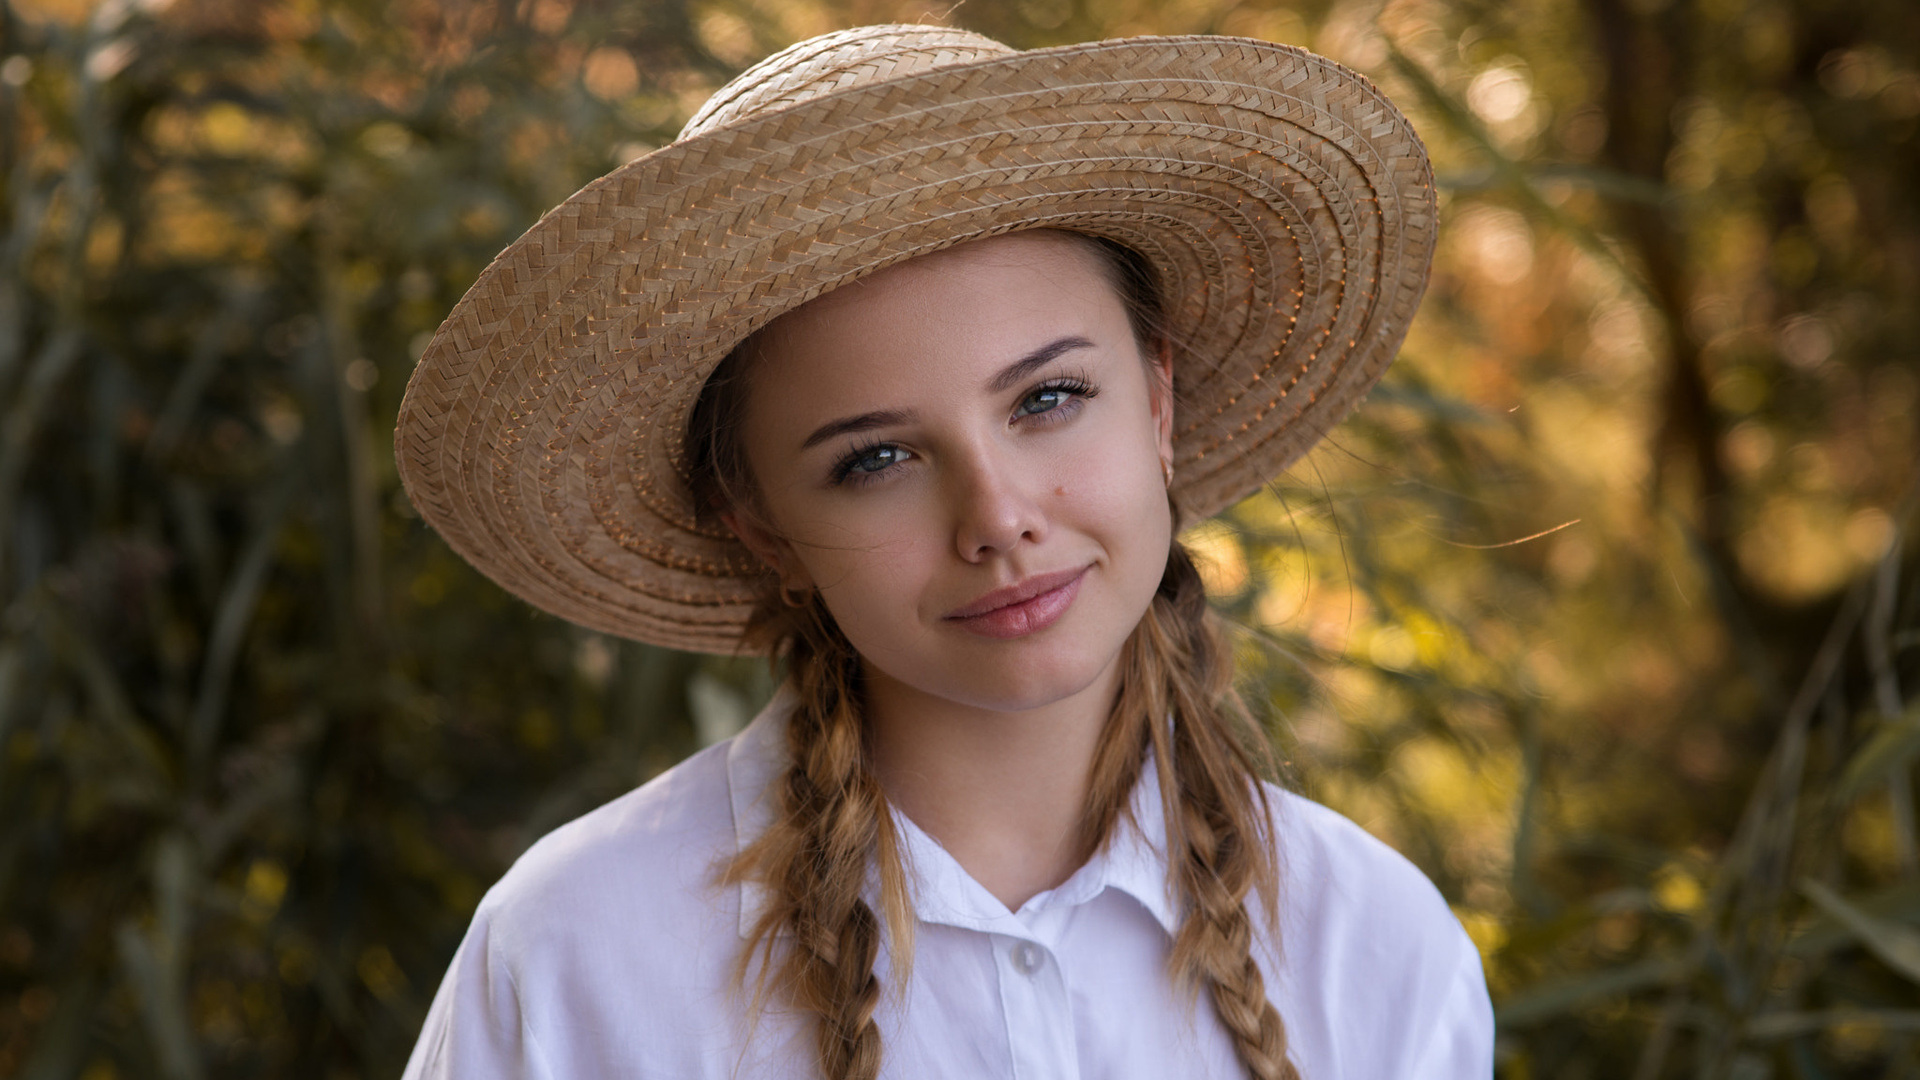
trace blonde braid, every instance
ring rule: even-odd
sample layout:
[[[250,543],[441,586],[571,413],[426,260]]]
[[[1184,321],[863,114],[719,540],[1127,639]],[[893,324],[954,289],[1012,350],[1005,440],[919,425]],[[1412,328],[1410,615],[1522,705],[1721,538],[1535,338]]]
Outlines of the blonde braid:
[[[878,852],[889,926],[910,957],[911,922],[891,824],[882,790],[872,774],[858,700],[858,660],[816,597],[790,625],[789,673],[798,698],[788,725],[789,766],[779,785],[781,813],[765,835],[738,856],[725,875],[728,880],[760,879],[770,887],[770,904],[756,919],[748,952],[771,962],[774,938],[782,930],[792,931],[792,947],[775,966],[761,990],[777,989],[793,1004],[816,1015],[815,1035],[819,1073],[828,1080],[875,1080],[881,1061],[881,1040],[875,1016],[882,988],[873,968],[879,952],[881,923],[861,894],[870,860]]]
[[[1150,717],[1172,716],[1173,724],[1148,723],[1168,821],[1169,874],[1186,910],[1169,958],[1169,970],[1178,985],[1205,987],[1250,1074],[1257,1080],[1300,1080],[1288,1056],[1285,1023],[1269,999],[1253,949],[1255,934],[1248,899],[1256,892],[1270,929],[1277,933],[1277,878],[1269,805],[1257,778],[1271,772],[1271,754],[1264,736],[1231,690],[1231,665],[1188,552],[1175,543],[1160,589],[1131,644],[1120,706]]]
[[[1193,740],[1175,732],[1175,759],[1181,794],[1182,852],[1175,872],[1190,907],[1176,937],[1170,963],[1176,972],[1196,974],[1209,988],[1215,1008],[1253,1077],[1263,1080],[1298,1080],[1298,1074],[1288,1059],[1286,1025],[1267,996],[1263,976],[1253,954],[1253,921],[1246,902],[1255,880],[1259,858],[1249,850],[1249,841],[1260,842],[1234,825],[1232,812],[1219,805],[1220,789],[1206,790],[1213,777],[1195,776],[1206,766],[1188,764],[1204,755],[1195,751]]]

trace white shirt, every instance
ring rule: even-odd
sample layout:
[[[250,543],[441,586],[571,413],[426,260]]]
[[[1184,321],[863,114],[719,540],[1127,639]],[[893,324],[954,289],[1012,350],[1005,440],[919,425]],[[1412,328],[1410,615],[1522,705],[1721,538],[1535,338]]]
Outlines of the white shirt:
[[[485,896],[437,994],[405,1074],[406,1080],[747,1079],[813,1076],[812,1023],[773,1004],[750,1032],[735,966],[760,898],[754,887],[716,885],[716,872],[772,819],[770,785],[784,770],[787,697],[781,694],[739,737],[703,751],[639,789],[554,831],[531,848]],[[1158,780],[1149,766],[1133,795],[1136,821],[1064,883],[1010,912],[928,835],[896,812],[918,925],[910,981],[897,985],[884,944],[875,968],[884,989],[879,1013],[884,1077],[1046,1080],[1245,1077],[1228,1036],[1203,992],[1194,1006],[1171,985],[1164,965],[1179,917],[1167,894]],[[1431,883],[1409,862],[1347,820],[1308,800],[1271,788],[1282,875],[1281,957],[1264,940],[1256,951],[1303,1080],[1484,1080],[1492,1075],[1492,1015],[1477,952]]]

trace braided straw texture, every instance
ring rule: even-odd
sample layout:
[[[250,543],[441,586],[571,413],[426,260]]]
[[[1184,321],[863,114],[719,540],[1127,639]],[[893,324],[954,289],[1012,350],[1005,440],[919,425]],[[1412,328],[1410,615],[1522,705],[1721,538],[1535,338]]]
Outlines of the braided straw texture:
[[[1051,226],[1109,237],[1141,252],[1160,272],[1176,343],[1175,492],[1200,517],[1232,504],[1299,457],[1354,406],[1392,359],[1425,287],[1436,229],[1433,184],[1425,150],[1403,116],[1363,77],[1299,48],[1224,37],[1135,38],[1023,52],[950,28],[894,26],[831,33],[774,55],[721,90],[674,143],[617,169],[558,205],[495,259],[451,313],[419,361],[401,408],[395,444],[399,471],[415,507],[474,566],[535,606],[594,629],[675,648],[734,653],[764,572],[739,543],[696,513],[684,479],[685,420],[706,376],[736,343],[780,314],[864,274],[952,244],[1021,229]]]

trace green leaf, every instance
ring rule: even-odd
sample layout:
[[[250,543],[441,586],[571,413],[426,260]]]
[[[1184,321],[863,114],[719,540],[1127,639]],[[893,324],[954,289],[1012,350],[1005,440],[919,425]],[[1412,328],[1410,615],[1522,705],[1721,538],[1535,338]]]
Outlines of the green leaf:
[[[124,974],[133,987],[165,1080],[197,1080],[204,1075],[189,1010],[187,979],[195,870],[191,843],[176,830],[163,835],[156,844],[152,861],[155,913],[151,927],[144,929],[133,919],[124,919],[116,929],[115,940]]]
[[[1875,917],[1843,898],[1823,884],[1812,880],[1803,880],[1800,885],[1801,891],[1828,915],[1844,926],[1872,953],[1908,979],[1920,984],[1920,932],[1897,923]]]
[[[1753,1018],[1747,1025],[1746,1033],[1750,1038],[1763,1040],[1792,1038],[1820,1032],[1839,1026],[1874,1026],[1887,1031],[1920,1033],[1920,1010],[1870,1009],[1847,1007],[1813,1011],[1785,1011],[1762,1014]]]
[[[1691,976],[1698,962],[1690,957],[1657,957],[1567,978],[1545,980],[1505,998],[1496,1008],[1496,1023],[1502,1029],[1526,1026],[1559,1016],[1590,1003],[1673,984]]]
[[[1907,922],[1920,922],[1920,881],[1912,881],[1894,885],[1868,894],[1856,894],[1850,901],[1854,908],[1884,921]],[[1816,958],[1841,947],[1850,946],[1854,935],[1839,921],[1824,915],[1814,920],[1787,944],[1787,954],[1799,957]]]
[[[1882,723],[1868,740],[1850,759],[1834,792],[1834,799],[1843,804],[1850,803],[1881,783],[1891,773],[1912,763],[1920,754],[1920,697],[1916,699],[1899,718]]]

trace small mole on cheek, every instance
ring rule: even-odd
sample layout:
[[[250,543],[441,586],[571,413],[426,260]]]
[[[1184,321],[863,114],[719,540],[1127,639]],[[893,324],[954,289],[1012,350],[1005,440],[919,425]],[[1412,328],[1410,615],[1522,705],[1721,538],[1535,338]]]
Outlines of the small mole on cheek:
[[[1067,494],[1064,485],[1056,487],[1054,494],[1058,497],[1063,497]]]

